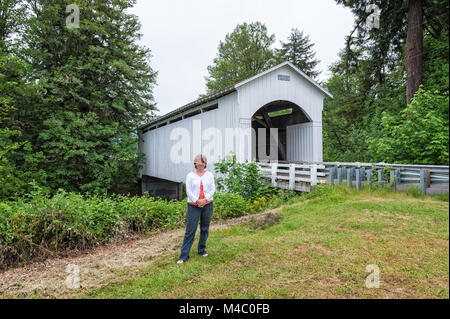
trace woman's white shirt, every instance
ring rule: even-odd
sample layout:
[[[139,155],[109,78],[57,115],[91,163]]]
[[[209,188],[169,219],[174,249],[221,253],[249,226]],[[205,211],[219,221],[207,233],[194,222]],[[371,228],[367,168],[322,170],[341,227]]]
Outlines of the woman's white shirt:
[[[208,201],[212,200],[215,192],[215,185],[214,176],[210,171],[206,171],[202,176],[199,176],[193,172],[188,173],[186,179],[186,185],[187,201],[190,202],[194,202],[194,203],[198,200],[200,192],[200,181],[202,181],[205,198]]]

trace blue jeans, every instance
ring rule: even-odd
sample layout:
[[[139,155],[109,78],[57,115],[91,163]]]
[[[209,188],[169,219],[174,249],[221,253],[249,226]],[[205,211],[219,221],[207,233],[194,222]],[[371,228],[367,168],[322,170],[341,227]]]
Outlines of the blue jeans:
[[[213,201],[212,203],[207,204],[201,208],[197,206],[188,203],[187,214],[187,219],[186,230],[183,242],[181,249],[181,254],[179,260],[186,261],[189,257],[189,253],[192,246],[199,221],[200,219],[200,235],[198,247],[198,254],[202,255],[206,253],[206,241],[208,237],[210,223],[213,211]]]

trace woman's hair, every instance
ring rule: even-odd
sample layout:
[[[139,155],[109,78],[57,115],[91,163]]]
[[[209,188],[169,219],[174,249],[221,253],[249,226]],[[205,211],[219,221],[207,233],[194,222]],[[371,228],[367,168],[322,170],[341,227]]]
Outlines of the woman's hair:
[[[199,154],[195,156],[194,161],[194,167],[197,168],[196,165],[196,163],[200,163],[201,162],[205,164],[205,169],[207,166],[207,160],[206,156],[202,154]]]

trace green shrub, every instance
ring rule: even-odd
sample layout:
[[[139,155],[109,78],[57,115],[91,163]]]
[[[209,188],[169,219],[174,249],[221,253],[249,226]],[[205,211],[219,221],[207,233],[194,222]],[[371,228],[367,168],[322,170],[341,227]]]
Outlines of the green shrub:
[[[390,163],[398,163],[442,165],[449,165],[449,97],[448,92],[431,91],[420,88],[415,94],[410,104],[397,115],[391,115],[387,112],[383,112],[381,127],[382,136],[369,139],[369,148],[374,157],[374,161],[382,161]]]
[[[263,196],[267,197],[277,193],[277,188],[269,184],[264,183],[264,177],[259,168],[258,163],[245,161],[245,163],[238,162],[235,155],[231,153],[223,159],[218,161],[214,164],[215,170],[218,176],[216,178],[216,187],[219,192],[228,192],[242,195],[243,198],[248,201],[253,201]]]
[[[248,203],[241,195],[233,193],[227,192],[219,193],[214,194],[214,199],[213,203],[214,207],[213,219],[225,219],[230,218],[237,217],[241,216],[250,211],[250,207]]]
[[[0,202],[0,269],[13,265],[21,264],[32,259],[45,259],[51,255],[64,254],[72,251],[86,249],[96,246],[116,241],[138,234],[179,226],[183,224],[186,207],[184,202],[172,201],[143,197],[129,197],[121,195],[84,195],[73,193],[68,193],[61,189],[52,197],[39,186],[34,185],[31,193],[14,201]]]
[[[60,189],[52,196],[47,188],[42,188],[35,183],[31,183],[31,193],[13,200],[0,202],[0,269],[23,264],[31,260],[43,260],[51,256],[62,256],[74,251],[85,250],[96,246],[116,242],[137,235],[181,226],[185,223],[186,209],[186,201],[166,201],[160,198],[101,194],[81,194],[65,191]],[[273,194],[267,197],[263,196],[256,198],[257,203],[248,201],[240,194],[228,192],[217,192],[214,196],[214,219],[227,219],[261,211],[267,208],[274,208],[296,198],[296,192],[278,190]]]

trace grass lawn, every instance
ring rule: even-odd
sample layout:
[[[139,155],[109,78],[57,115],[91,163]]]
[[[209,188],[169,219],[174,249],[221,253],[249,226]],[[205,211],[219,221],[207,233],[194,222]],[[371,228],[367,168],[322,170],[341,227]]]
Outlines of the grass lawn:
[[[322,188],[296,203],[281,210],[278,214],[281,220],[273,226],[256,228],[252,223],[210,233],[207,247],[209,256],[205,258],[197,255],[198,231],[189,261],[181,265],[175,264],[179,252],[159,259],[142,271],[138,277],[92,291],[79,296],[83,298],[449,298],[449,209],[448,196],[442,198],[424,197],[414,193],[393,193],[387,190],[357,190],[336,186],[332,189]],[[371,274],[365,271],[368,264],[378,265],[380,272],[380,287],[370,289],[366,287],[366,278]]]

